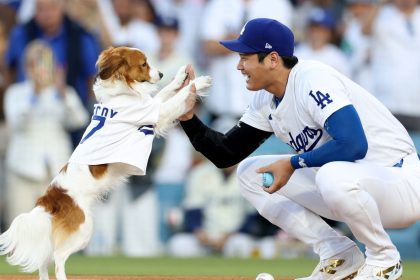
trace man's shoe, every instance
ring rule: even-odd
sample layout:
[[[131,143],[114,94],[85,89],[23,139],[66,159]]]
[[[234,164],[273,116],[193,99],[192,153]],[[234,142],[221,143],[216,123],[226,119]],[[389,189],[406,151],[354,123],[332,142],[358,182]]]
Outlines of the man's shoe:
[[[329,259],[321,260],[313,272],[309,277],[294,279],[297,280],[348,280],[352,279],[357,275],[357,271],[364,265],[365,259],[363,254],[356,245],[336,255]]]
[[[357,276],[354,280],[396,280],[401,278],[403,271],[403,270],[401,262],[400,260],[398,263],[390,267],[385,268],[366,264],[359,270]]]

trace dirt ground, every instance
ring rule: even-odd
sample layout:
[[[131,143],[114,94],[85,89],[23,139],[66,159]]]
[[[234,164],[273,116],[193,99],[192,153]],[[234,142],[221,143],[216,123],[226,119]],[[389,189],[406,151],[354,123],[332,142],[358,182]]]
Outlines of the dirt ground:
[[[255,280],[255,278],[245,277],[216,277],[190,276],[181,277],[179,276],[68,276],[68,280]],[[0,275],[0,280],[38,280],[38,277],[31,275]],[[276,280],[290,280],[292,279],[280,278],[276,278]],[[51,280],[56,278],[50,277]]]

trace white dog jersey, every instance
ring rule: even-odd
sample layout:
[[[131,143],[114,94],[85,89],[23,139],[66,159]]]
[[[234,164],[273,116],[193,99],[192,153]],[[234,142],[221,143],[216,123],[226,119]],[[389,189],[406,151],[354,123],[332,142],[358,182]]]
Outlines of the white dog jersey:
[[[160,103],[149,97],[144,97],[124,95],[112,97],[111,101],[95,104],[92,119],[83,136],[79,144],[70,158],[69,162],[92,165],[111,163],[125,163],[134,167],[131,175],[145,175],[147,163],[151,151],[154,134],[153,126],[158,121]]]
[[[257,92],[246,112],[242,117],[241,121],[256,128],[274,133],[281,140],[292,147],[296,152],[301,153],[315,149],[331,139],[324,127],[325,122],[333,113],[347,105],[352,104],[358,113],[368,141],[368,151],[365,158],[359,161],[373,161],[382,166],[391,166],[399,162],[401,158],[416,151],[413,143],[406,130],[378,100],[365,90],[332,68],[314,61],[301,61],[291,70],[284,96],[277,108],[273,100],[273,95],[264,90]]]

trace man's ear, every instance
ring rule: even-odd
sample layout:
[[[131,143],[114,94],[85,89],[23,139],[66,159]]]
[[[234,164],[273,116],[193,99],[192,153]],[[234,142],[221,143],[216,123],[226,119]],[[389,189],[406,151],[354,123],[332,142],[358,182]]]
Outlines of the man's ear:
[[[281,58],[278,53],[273,51],[274,52],[271,52],[268,56],[268,57],[270,61],[270,67],[272,68],[276,68],[279,64],[283,63]]]

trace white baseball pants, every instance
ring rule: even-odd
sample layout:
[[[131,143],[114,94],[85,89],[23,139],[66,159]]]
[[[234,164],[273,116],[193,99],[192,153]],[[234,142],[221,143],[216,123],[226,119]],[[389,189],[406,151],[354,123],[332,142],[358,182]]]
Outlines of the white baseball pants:
[[[415,153],[404,158],[403,167],[383,167],[370,163],[338,162],[331,162],[319,168],[304,168],[296,170],[286,185],[276,193],[270,194],[264,191],[262,185],[262,175],[255,172],[259,167],[265,166],[280,159],[289,158],[291,155],[275,155],[251,157],[241,162],[237,170],[242,194],[258,211],[261,215],[280,228],[312,246],[321,259],[327,259],[354,245],[353,241],[345,236],[341,236],[319,217],[321,216],[346,223],[356,238],[366,246],[366,263],[373,265],[388,267],[395,264],[400,257],[396,248],[385,231],[384,227],[395,228],[408,226],[420,219],[420,161]]]

